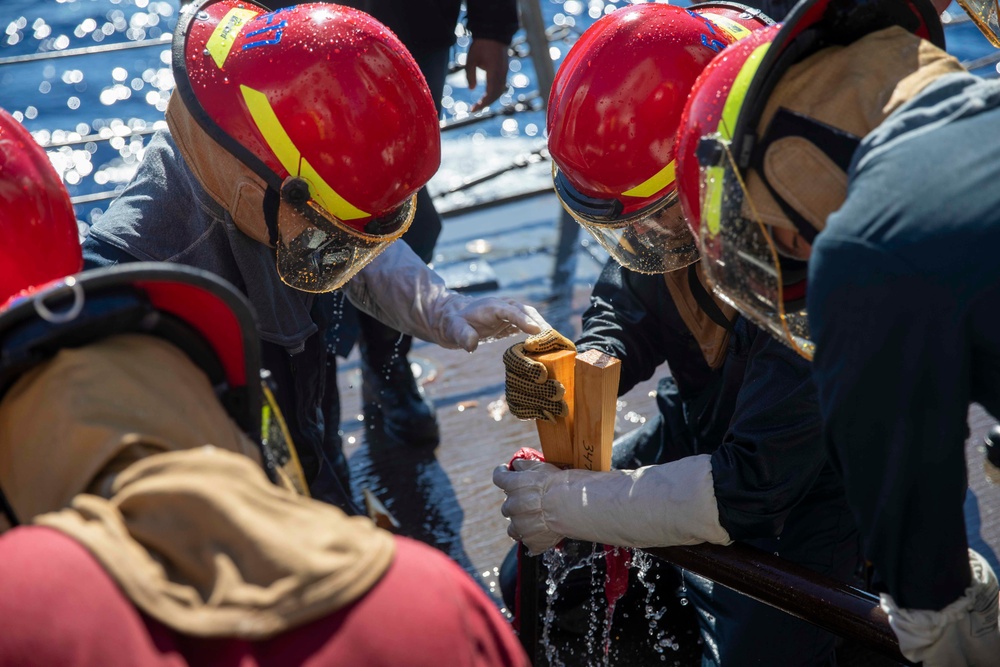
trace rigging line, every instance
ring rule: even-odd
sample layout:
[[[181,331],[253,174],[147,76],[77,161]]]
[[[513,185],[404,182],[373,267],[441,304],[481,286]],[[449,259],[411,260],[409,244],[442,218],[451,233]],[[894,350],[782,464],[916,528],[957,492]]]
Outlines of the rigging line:
[[[521,154],[515,157],[510,165],[502,168],[466,178],[458,185],[450,189],[435,194],[436,198],[459,192],[493,179],[508,172],[543,162],[549,159],[548,147],[543,146],[533,151]]]
[[[1000,51],[998,51],[993,53],[977,58],[961,62],[961,65],[966,69],[971,70],[980,68],[1000,62]]]
[[[98,44],[90,46],[14,56],[0,57],[0,66],[69,57],[151,47],[160,45],[169,47],[172,37],[172,33],[167,32],[156,38],[108,44]],[[513,41],[509,48],[509,56],[517,58],[527,57],[528,53],[523,48],[525,39],[521,37]],[[570,32],[569,26],[553,26],[554,30],[550,28],[549,41],[559,41],[568,37]],[[458,65],[453,62],[450,66],[450,74],[464,69],[464,65]]]
[[[70,200],[73,205],[89,203],[113,199],[120,194],[121,190],[111,190],[85,195],[72,196]]]
[[[156,121],[157,125],[143,129],[130,130],[124,134],[116,133],[107,136],[100,134],[93,134],[82,136],[80,138],[69,139],[60,141],[38,142],[42,147],[47,149],[68,146],[80,145],[92,142],[110,141],[115,138],[127,139],[131,137],[151,135],[160,130],[161,121]]]
[[[76,56],[158,46],[170,47],[171,33],[165,33],[162,37],[158,38],[102,45],[98,45],[31,54],[16,56],[0,57],[0,66],[66,57]]]

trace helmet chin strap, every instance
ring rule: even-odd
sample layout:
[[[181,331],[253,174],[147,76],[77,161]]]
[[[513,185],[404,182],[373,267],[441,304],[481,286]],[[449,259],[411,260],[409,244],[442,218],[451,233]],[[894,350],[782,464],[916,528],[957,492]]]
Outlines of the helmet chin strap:
[[[269,239],[269,245],[274,248],[277,244],[279,239],[278,226],[278,213],[281,201],[281,194],[273,188],[269,187],[265,191],[263,200],[262,211]],[[234,215],[234,221],[239,228],[240,224]]]

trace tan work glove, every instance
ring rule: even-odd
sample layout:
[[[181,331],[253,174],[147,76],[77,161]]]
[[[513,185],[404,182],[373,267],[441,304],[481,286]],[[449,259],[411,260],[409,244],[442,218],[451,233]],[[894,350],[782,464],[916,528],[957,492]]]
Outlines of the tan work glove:
[[[540,333],[530,336],[522,343],[515,344],[506,350],[503,357],[505,367],[506,399],[512,414],[521,419],[533,419],[554,422],[556,417],[567,416],[569,407],[563,399],[565,390],[562,384],[548,377],[548,372],[544,365],[528,356],[532,354],[540,354],[563,350],[575,351],[576,347],[571,341],[554,329],[546,329]]]

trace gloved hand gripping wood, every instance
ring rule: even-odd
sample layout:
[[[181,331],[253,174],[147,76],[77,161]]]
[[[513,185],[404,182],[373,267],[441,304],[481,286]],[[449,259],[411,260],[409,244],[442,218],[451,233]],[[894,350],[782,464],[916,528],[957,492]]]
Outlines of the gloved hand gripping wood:
[[[564,417],[570,413],[564,397],[565,390],[562,384],[551,378],[545,366],[529,356],[564,350],[576,352],[575,344],[554,329],[548,329],[529,337],[522,343],[515,344],[506,350],[503,357],[505,368],[506,397],[511,413],[522,419],[532,419],[555,422],[557,417]]]

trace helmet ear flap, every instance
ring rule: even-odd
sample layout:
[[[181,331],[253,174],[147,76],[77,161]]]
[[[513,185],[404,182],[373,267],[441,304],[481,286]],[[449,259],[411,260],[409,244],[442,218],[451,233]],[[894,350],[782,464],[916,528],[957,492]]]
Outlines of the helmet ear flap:
[[[747,189],[754,194],[752,210],[749,197],[743,200],[744,216],[750,219],[758,219],[765,224],[783,227],[792,227],[811,244],[825,226],[827,217],[842,205],[847,193],[847,172],[861,137],[781,106],[775,113],[761,140],[755,144],[746,176]],[[758,187],[759,182],[766,186],[766,191]]]
[[[165,116],[173,141],[184,160],[206,192],[224,209],[229,212],[236,226],[245,234],[259,243],[273,245],[265,214],[265,201],[268,185],[262,177],[219,143],[196,119],[180,94],[174,94],[169,100]]]

